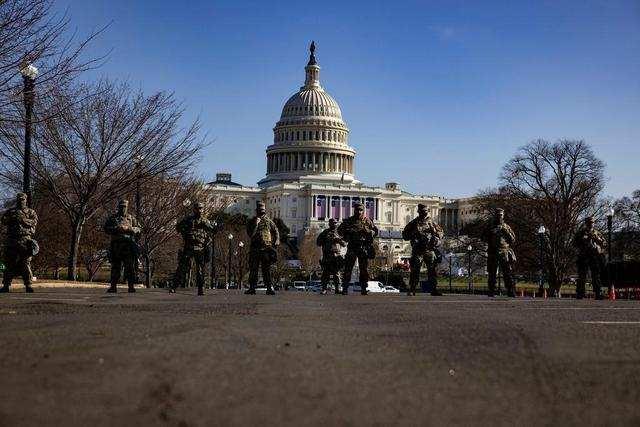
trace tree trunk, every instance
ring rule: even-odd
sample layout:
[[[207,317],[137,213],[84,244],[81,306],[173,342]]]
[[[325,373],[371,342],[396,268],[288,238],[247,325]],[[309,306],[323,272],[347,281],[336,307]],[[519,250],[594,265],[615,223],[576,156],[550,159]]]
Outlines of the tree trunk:
[[[75,281],[77,280],[77,266],[79,247],[81,236],[82,230],[85,220],[84,216],[78,216],[73,222],[71,228],[71,235],[67,268],[67,272],[68,280]]]

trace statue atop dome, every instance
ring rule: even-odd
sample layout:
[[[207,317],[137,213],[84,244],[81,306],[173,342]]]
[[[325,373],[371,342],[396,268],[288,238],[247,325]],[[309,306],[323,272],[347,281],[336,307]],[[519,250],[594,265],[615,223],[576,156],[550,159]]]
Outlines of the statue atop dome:
[[[309,61],[307,65],[317,65],[317,62],[315,56],[315,49],[316,49],[314,40],[312,42],[309,49],[310,51],[310,57]]]

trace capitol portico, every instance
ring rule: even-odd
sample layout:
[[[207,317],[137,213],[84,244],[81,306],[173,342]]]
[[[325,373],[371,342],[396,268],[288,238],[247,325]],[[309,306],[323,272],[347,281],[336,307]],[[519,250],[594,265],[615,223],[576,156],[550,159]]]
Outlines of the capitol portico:
[[[266,175],[256,186],[244,186],[233,182],[229,173],[219,173],[215,181],[207,184],[210,196],[224,201],[228,211],[253,215],[257,200],[265,201],[270,216],[282,219],[290,229],[292,237],[299,239],[309,230],[324,228],[329,218],[343,219],[351,215],[354,202],[364,203],[367,216],[373,220],[381,231],[381,244],[392,243],[399,255],[407,251],[407,245],[399,240],[399,233],[410,220],[416,216],[418,202],[427,205],[433,218],[440,222],[446,230],[455,230],[459,224],[458,202],[436,195],[414,195],[402,190],[398,184],[390,182],[383,187],[365,185],[355,178],[356,150],[349,145],[350,130],[343,118],[339,104],[325,91],[320,82],[320,68],[315,55],[315,46],[312,42],[309,60],[305,68],[305,84],[288,99],[283,108],[280,118],[273,128],[273,143],[266,148]]]

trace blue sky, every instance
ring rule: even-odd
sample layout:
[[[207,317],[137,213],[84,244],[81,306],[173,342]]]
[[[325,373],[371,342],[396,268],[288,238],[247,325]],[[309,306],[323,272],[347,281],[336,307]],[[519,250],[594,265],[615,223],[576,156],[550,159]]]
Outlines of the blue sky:
[[[520,146],[533,139],[584,138],[607,164],[607,193],[617,197],[640,187],[640,2],[636,1],[343,1],[304,2],[290,1],[59,0],[58,7],[67,9],[74,27],[81,35],[112,21],[112,24],[90,48],[97,53],[111,52],[107,62],[96,74],[128,80],[146,91],[171,90],[187,105],[188,118],[200,117],[214,143],[206,152],[197,175],[210,180],[217,171],[230,171],[242,184],[254,184],[265,175],[264,149],[272,140],[272,129],[287,98],[302,85],[310,40],[315,40],[323,87],[341,104],[343,116],[351,130],[350,144],[357,149],[356,173],[361,182],[376,185],[395,180],[410,192],[455,197],[472,195],[479,189],[495,185],[500,168]]]

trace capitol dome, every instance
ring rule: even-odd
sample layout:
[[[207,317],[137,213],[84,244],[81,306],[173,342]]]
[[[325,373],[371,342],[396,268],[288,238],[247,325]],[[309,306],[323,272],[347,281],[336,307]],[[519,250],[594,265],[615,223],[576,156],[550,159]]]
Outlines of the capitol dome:
[[[267,147],[267,175],[259,184],[264,186],[280,182],[307,180],[328,182],[329,181],[354,182],[354,164],[355,150],[348,145],[349,130],[342,118],[341,110],[337,102],[322,88],[319,78],[320,67],[315,59],[315,45],[312,41],[310,49],[310,59],[305,68],[305,82],[298,92],[291,96],[284,105],[279,121],[275,124],[273,144]]]

